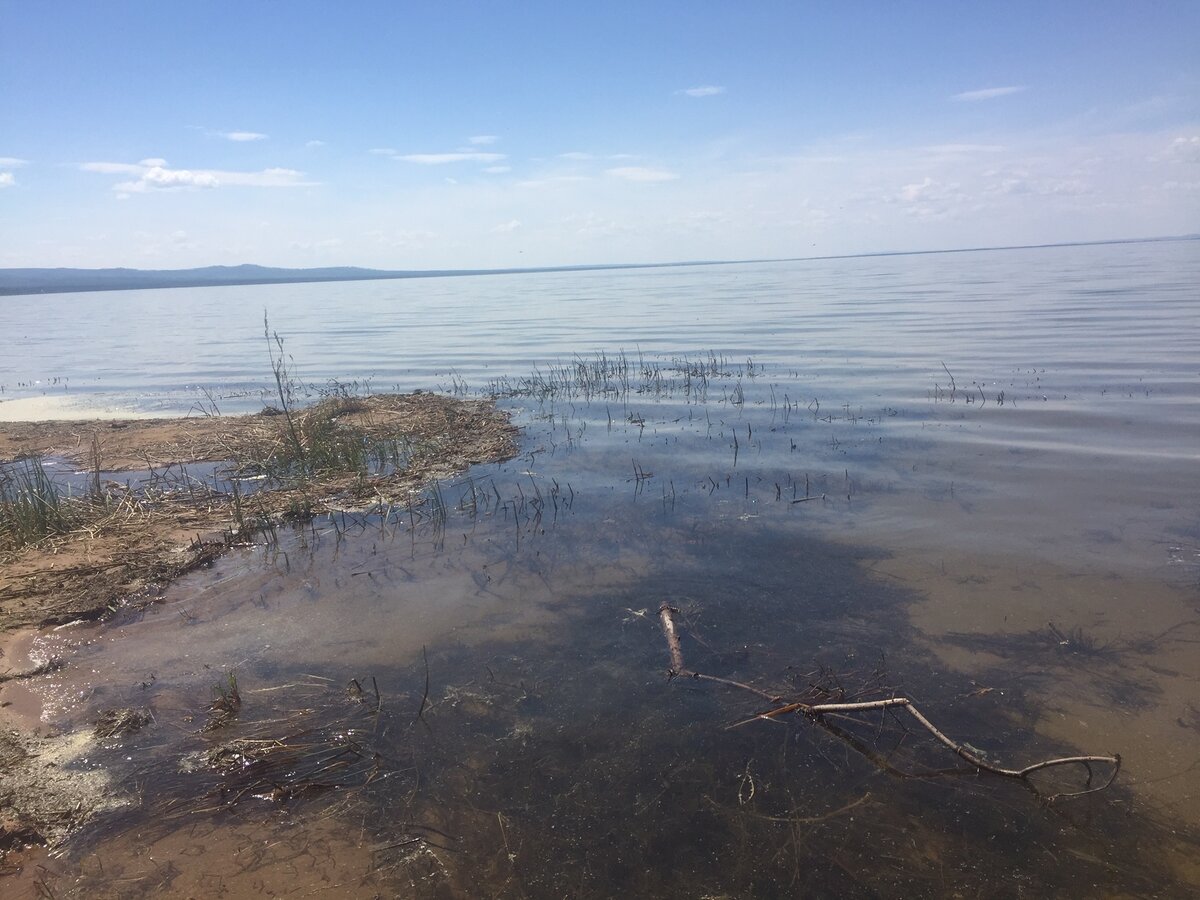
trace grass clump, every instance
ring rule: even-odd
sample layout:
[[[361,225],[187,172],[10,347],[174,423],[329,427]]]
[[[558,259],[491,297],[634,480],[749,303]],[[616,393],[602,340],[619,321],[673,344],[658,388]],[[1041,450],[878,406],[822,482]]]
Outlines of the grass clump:
[[[221,728],[227,725],[237,717],[242,705],[242,700],[235,671],[229,670],[222,674],[221,678],[213,687],[214,698],[208,709],[208,718],[201,730],[207,732]]]
[[[364,409],[362,404],[350,399],[330,398],[318,403],[295,417],[295,440],[284,441],[273,463],[287,473],[310,477],[325,474],[341,474],[364,475],[403,468],[407,455],[406,443],[399,439],[371,435],[369,423],[343,422],[343,417],[360,417]]]
[[[335,381],[323,392],[325,399],[303,410],[297,406],[296,399],[301,387],[292,371],[282,338],[271,330],[267,315],[264,310],[264,331],[278,404],[267,409],[283,418],[284,426],[280,431],[280,440],[261,458],[250,461],[254,466],[279,480],[311,479],[331,475],[355,475],[363,477],[402,469],[408,462],[407,446],[396,438],[382,438],[372,432],[367,404],[352,393],[351,387]]]
[[[14,550],[36,542],[51,535],[70,532],[82,518],[76,506],[46,472],[39,456],[31,456],[0,469],[0,550]]]

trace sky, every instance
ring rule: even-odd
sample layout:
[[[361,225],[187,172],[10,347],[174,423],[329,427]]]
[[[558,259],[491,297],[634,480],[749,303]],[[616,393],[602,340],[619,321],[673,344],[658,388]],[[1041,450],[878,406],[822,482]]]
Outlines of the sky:
[[[0,0],[0,267],[34,266],[172,268],[249,263],[295,267],[349,265],[396,269],[455,269],[791,257],[1148,237],[1200,232],[1200,2],[782,2],[347,2],[93,2]]]

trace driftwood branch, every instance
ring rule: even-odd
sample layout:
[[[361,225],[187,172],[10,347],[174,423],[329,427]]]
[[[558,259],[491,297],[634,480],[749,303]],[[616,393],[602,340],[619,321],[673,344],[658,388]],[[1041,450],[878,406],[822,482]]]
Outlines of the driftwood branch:
[[[1121,766],[1121,755],[1089,755],[1055,758],[1041,761],[1022,768],[1008,768],[993,764],[949,737],[937,727],[907,697],[895,697],[873,701],[830,703],[785,702],[783,697],[775,696],[756,687],[732,680],[691,671],[686,668],[675,616],[679,612],[665,601],[660,605],[659,616],[670,659],[669,678],[682,677],[719,683],[755,694],[777,705],[728,727],[735,728],[756,721],[771,721],[795,713],[825,725],[824,715],[902,708],[938,741],[977,769],[1001,776],[1024,780],[1037,771],[1065,765],[1080,765],[1087,771],[1085,789],[1077,792],[1057,794],[1050,799],[1075,796],[1105,789],[1115,781]],[[1112,766],[1111,774],[1103,784],[1093,787],[1093,763]]]

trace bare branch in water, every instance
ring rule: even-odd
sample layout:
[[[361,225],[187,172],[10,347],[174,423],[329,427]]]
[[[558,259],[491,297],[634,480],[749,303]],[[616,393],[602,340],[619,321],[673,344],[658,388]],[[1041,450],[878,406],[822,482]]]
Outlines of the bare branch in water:
[[[900,696],[871,701],[824,703],[789,702],[751,685],[723,678],[690,671],[685,666],[678,628],[675,621],[677,610],[665,601],[660,605],[659,616],[670,659],[669,676],[716,682],[754,694],[777,705],[729,726],[735,728],[756,721],[772,721],[793,713],[802,715],[823,725],[825,715],[863,712],[873,710],[904,709],[937,740],[975,768],[996,775],[1024,780],[1035,772],[1066,765],[1080,765],[1088,772],[1084,790],[1057,794],[1048,799],[1077,796],[1108,788],[1115,780],[1121,768],[1121,755],[1085,755],[1047,759],[1022,768],[1008,768],[991,763],[972,750],[950,738],[930,721],[909,698]],[[1093,788],[1093,763],[1112,766],[1111,774],[1103,784]],[[867,753],[867,757],[878,763],[875,754]],[[887,771],[896,771],[888,764]],[[862,753],[863,748],[852,742]],[[833,729],[840,737],[844,733]]]

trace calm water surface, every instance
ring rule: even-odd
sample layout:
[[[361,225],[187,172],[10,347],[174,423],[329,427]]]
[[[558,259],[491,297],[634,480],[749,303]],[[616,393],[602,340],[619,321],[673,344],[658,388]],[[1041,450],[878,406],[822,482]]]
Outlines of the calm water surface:
[[[190,895],[207,891],[439,896],[1185,896],[1199,886],[1200,634],[1200,242],[1184,242],[694,268],[7,298],[0,307],[0,417],[97,410],[159,414],[257,409],[268,398],[263,309],[306,382],[369,380],[372,388],[500,392],[525,430],[521,457],[441,488],[453,512],[445,521],[370,517],[328,521],[184,579],[147,615],[27,637],[33,659],[62,654],[71,662],[20,697],[46,727],[69,729],[114,706],[149,706],[156,726],[93,750],[74,765],[110,767],[135,803],[84,832],[47,870],[58,896]],[[890,718],[847,723],[842,736],[799,722],[725,727],[759,710],[745,693],[665,679],[666,651],[654,613],[664,598],[684,612],[684,649],[691,667],[787,695],[810,687],[911,695],[943,729],[1009,765],[1078,752],[1123,754],[1126,767],[1113,791],[1051,804],[1018,784],[948,772],[955,758]],[[197,733],[215,673],[236,669],[247,701],[230,737],[276,740],[315,728],[355,734],[371,769],[346,767],[340,788],[261,800],[179,762],[218,739]],[[559,372],[602,355],[629,364],[628,377],[551,390]],[[374,684],[361,722],[342,689],[353,678]],[[1045,794],[1080,787],[1072,772],[1040,786]],[[679,360],[706,371],[688,380]]]

